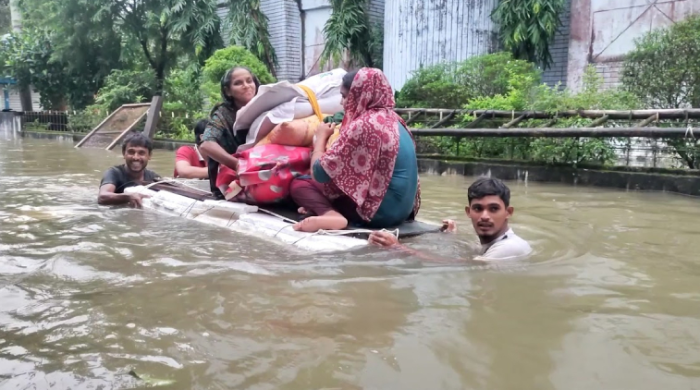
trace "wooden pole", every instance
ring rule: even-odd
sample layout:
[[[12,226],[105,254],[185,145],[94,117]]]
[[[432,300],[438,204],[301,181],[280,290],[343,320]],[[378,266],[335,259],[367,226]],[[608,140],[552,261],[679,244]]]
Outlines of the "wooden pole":
[[[417,136],[438,136],[461,137],[552,137],[556,138],[575,137],[595,137],[599,138],[618,137],[673,138],[681,138],[686,136],[687,128],[670,128],[648,127],[644,128],[636,127],[618,127],[614,128],[517,128],[507,129],[501,128],[495,129],[491,128],[471,129],[464,128],[460,129],[442,128],[444,129],[411,129],[412,133]]]
[[[484,113],[488,113],[495,118],[512,118],[515,116],[525,115],[525,119],[550,119],[556,117],[569,117],[598,118],[607,115],[609,119],[643,120],[648,118],[652,115],[658,114],[659,120],[674,119],[700,119],[700,108],[682,109],[656,109],[634,110],[568,110],[556,112],[555,113],[542,111],[520,111],[490,110],[464,110],[442,109],[406,108],[396,108],[394,111],[400,114],[407,114],[420,112],[426,114],[438,114],[443,113],[448,114],[452,112],[463,115],[469,114],[474,116],[478,116]]]
[[[155,95],[153,98],[148,111],[148,115],[146,123],[143,132],[150,140],[154,138],[160,117],[160,114],[163,103],[163,97]]]

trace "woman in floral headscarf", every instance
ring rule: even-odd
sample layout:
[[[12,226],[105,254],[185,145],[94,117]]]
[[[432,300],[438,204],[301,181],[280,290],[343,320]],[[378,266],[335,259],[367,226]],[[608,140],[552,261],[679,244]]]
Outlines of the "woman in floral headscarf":
[[[334,125],[320,124],[317,129],[311,163],[312,179],[295,179],[291,185],[291,196],[309,217],[294,225],[294,229],[309,232],[345,229],[348,225],[391,228],[415,217],[420,207],[420,190],[415,145],[404,121],[393,110],[395,104],[392,89],[384,74],[379,69],[363,68],[358,71],[344,75],[341,91],[345,112],[338,140],[326,151],[326,144],[334,129]]]

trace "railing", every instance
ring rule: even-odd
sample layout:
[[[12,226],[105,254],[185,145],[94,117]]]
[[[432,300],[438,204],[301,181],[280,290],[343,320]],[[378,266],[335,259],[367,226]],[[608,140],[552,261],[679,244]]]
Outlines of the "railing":
[[[687,167],[687,162],[679,159],[679,153],[697,154],[695,137],[700,137],[700,109],[648,110],[617,111],[609,110],[571,110],[558,112],[479,110],[475,111],[444,109],[400,108],[395,110],[405,119],[419,143],[419,152],[425,153],[457,156],[464,155],[465,140],[506,138],[518,143],[517,139],[550,138],[569,138],[579,140],[594,138],[604,138],[608,145],[615,150],[619,164],[629,166],[672,167]],[[41,111],[21,113],[22,128],[26,130],[57,131],[88,133],[110,113],[106,111],[76,112]],[[159,136],[170,137],[190,131],[195,121],[190,114],[179,114],[171,112],[161,113]],[[561,120],[574,117],[587,118],[593,120],[585,127],[557,127]],[[197,116],[207,116],[204,111]],[[479,155],[472,155],[468,157],[486,157]],[[674,146],[668,144],[673,140]]]

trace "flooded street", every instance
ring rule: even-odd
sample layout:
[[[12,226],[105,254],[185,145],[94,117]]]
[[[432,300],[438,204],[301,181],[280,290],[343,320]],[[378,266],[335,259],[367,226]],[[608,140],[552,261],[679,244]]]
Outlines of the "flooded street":
[[[73,142],[24,139],[0,133],[0,389],[142,389],[147,384],[128,375],[129,371],[172,383],[160,388],[179,389],[396,389],[403,390],[480,389],[497,390],[700,389],[700,200],[671,194],[633,192],[537,183],[510,183],[515,213],[512,226],[536,251],[528,262],[499,266],[429,264],[404,253],[372,248],[353,253],[313,256],[296,253],[283,246],[152,211],[99,207],[95,201],[102,171],[122,161],[119,152],[73,148]],[[423,176],[423,220],[458,219],[459,234],[425,236],[407,241],[410,246],[446,259],[469,258],[477,241],[464,213],[466,189],[474,178]],[[172,176],[174,152],[155,150],[149,168],[165,176]]]

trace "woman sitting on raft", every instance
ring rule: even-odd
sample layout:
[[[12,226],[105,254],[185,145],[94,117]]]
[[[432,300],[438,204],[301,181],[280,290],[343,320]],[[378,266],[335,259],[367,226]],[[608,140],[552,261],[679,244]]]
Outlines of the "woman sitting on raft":
[[[364,68],[344,75],[341,91],[345,113],[338,139],[326,150],[327,140],[334,132],[333,125],[323,124],[318,125],[311,161],[312,179],[298,178],[291,183],[291,195],[302,213],[308,213],[310,217],[294,225],[295,230],[310,232],[345,229],[349,224],[377,228],[391,228],[415,217],[420,206],[420,192],[415,145],[404,121],[393,109],[395,104],[392,89],[384,74],[378,69]]]
[[[238,111],[252,100],[258,92],[260,83],[256,76],[246,67],[236,66],[229,70],[221,80],[221,96],[224,101],[214,107],[210,115],[209,123],[202,137],[201,151],[216,163],[209,163],[209,176],[213,183],[220,163],[234,170],[238,170],[238,160],[231,154],[235,154],[240,144],[245,143],[245,133],[238,136],[234,134],[233,129]]]

